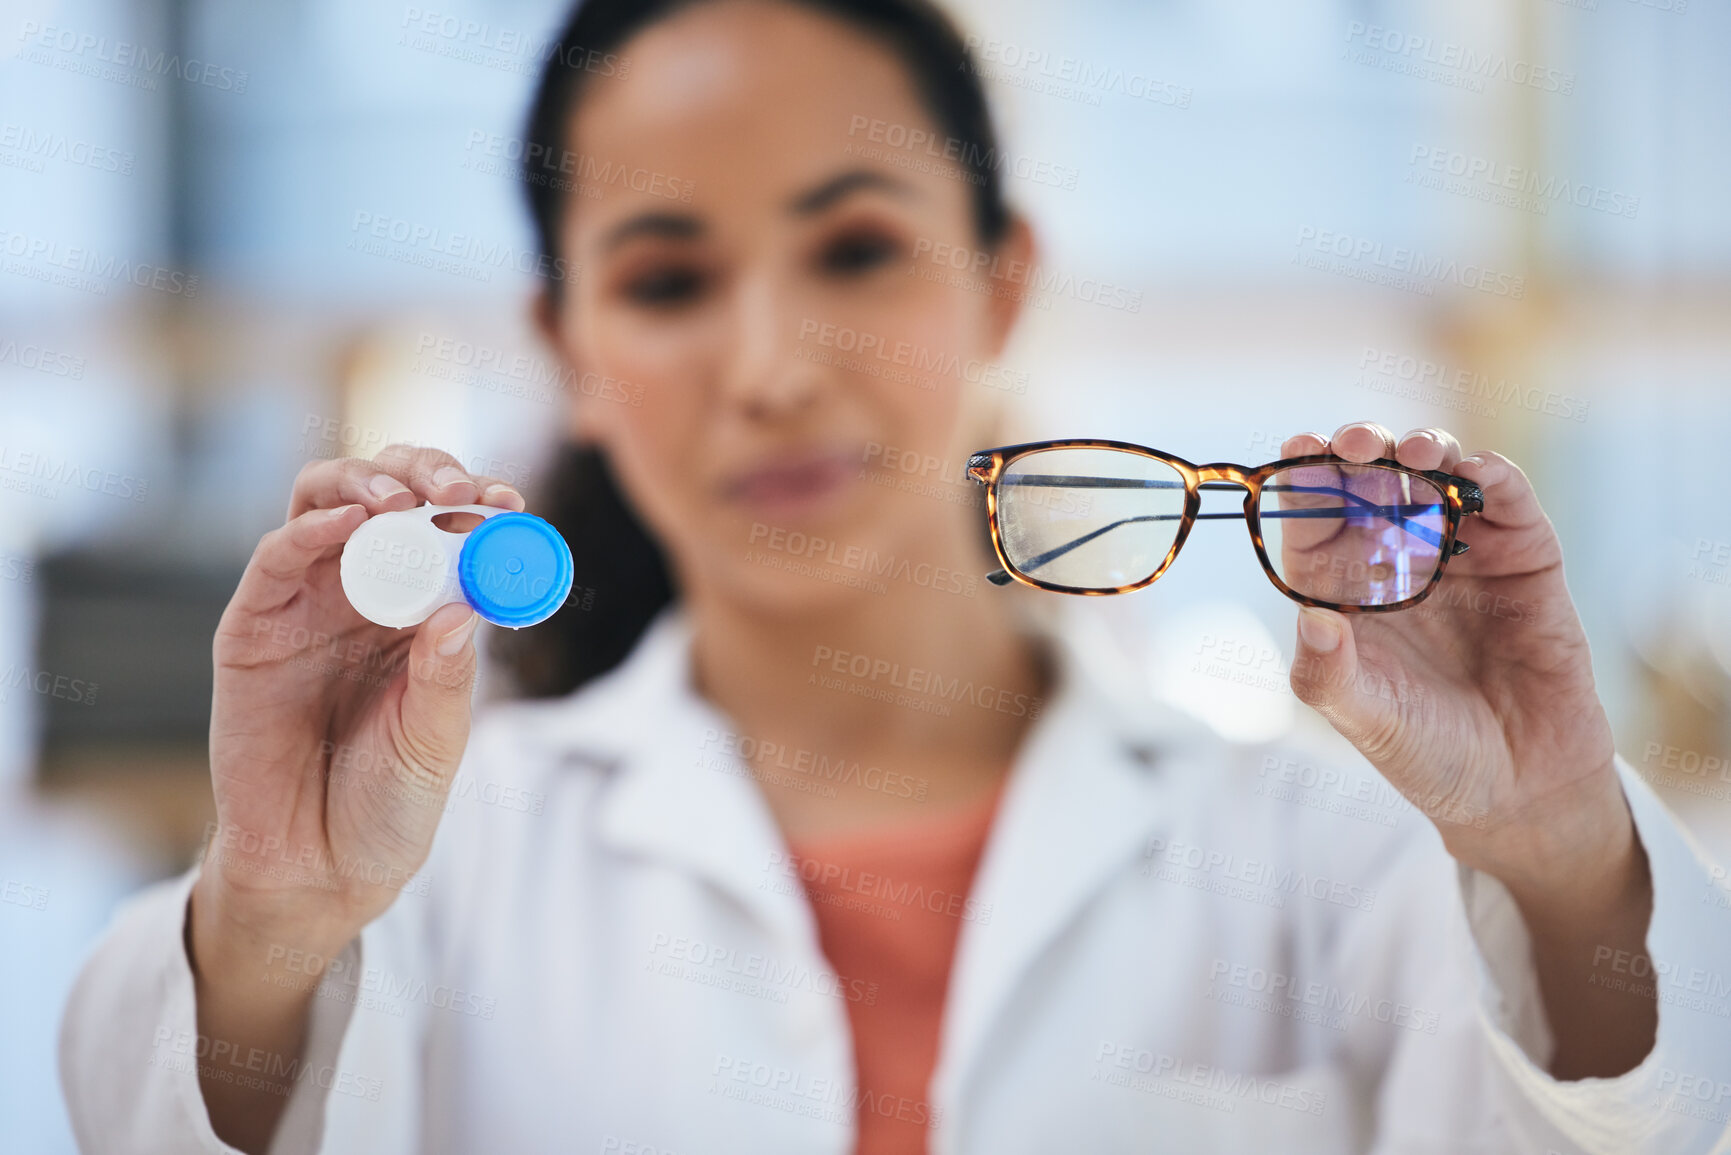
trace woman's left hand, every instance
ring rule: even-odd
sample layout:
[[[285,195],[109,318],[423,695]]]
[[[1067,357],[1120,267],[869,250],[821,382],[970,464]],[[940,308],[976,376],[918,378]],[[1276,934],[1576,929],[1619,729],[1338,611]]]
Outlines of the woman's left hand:
[[[1612,731],[1594,686],[1588,643],[1565,584],[1559,540],[1524,473],[1505,457],[1488,451],[1464,458],[1456,438],[1438,429],[1414,430],[1398,440],[1383,426],[1361,422],[1342,426],[1327,443],[1317,434],[1296,435],[1283,445],[1282,457],[1329,452],[1359,463],[1387,457],[1417,469],[1442,469],[1477,483],[1483,491],[1483,513],[1463,519],[1459,535],[1471,550],[1450,561],[1441,584],[1416,608],[1387,614],[1346,615],[1310,608],[1300,610],[1299,643],[1290,681],[1295,692],[1349,739],[1403,795],[1434,820],[1455,858],[1533,892],[1597,876],[1585,863],[1607,868],[1606,852],[1634,843],[1633,827],[1615,770]]]
[[[1608,718],[1595,692],[1588,643],[1564,582],[1560,543],[1526,476],[1508,459],[1490,451],[1463,458],[1456,438],[1436,429],[1415,430],[1396,442],[1389,429],[1366,422],[1344,425],[1328,443],[1312,433],[1288,439],[1283,457],[1329,451],[1359,463],[1386,457],[1417,469],[1443,469],[1479,485],[1484,509],[1463,522],[1458,536],[1471,550],[1450,561],[1441,584],[1418,606],[1394,613],[1349,615],[1304,607],[1291,679],[1294,691],[1348,738],[1401,793],[1432,818],[1455,860],[1493,875],[1507,886],[1530,931],[1532,959],[1552,1036],[1551,1073],[1559,1079],[1617,1076],[1633,1068],[1653,1048],[1659,1018],[1654,986],[1631,990],[1601,982],[1600,962],[1619,953],[1643,955],[1654,900],[1648,861],[1622,791]]]

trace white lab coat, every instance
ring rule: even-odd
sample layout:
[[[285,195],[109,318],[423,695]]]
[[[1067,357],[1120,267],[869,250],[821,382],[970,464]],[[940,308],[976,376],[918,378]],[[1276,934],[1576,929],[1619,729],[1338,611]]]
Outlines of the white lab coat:
[[[427,867],[350,948],[314,1003],[307,1051],[275,1152],[847,1153],[857,1108],[933,1120],[931,1150],[941,1155],[1073,1152],[1577,1152],[1681,1155],[1730,1148],[1731,1029],[1724,976],[1731,967],[1731,911],[1708,866],[1642,781],[1618,761],[1656,887],[1649,946],[1663,971],[1657,1047],[1639,1067],[1617,1078],[1558,1083],[1543,1072],[1550,1043],[1521,921],[1500,883],[1454,864],[1429,824],[1363,764],[1299,749],[1231,746],[1167,707],[1124,697],[1080,647],[1058,640],[1058,687],[1019,752],[966,909],[927,1101],[913,1104],[855,1086],[846,999],[871,996],[870,985],[828,969],[800,886],[781,869],[786,846],[756,786],[718,738],[730,724],[688,686],[689,621],[666,612],[621,668],[570,698],[483,710]],[[190,874],[151,888],[123,911],[81,976],[63,1024],[62,1075],[76,1130],[86,1153],[220,1152],[196,1083],[193,985],[181,938]],[[206,1054],[234,1077],[271,1073],[268,1057]],[[1612,957],[1601,966],[1606,980],[1635,981]],[[873,892],[883,918],[907,897]]]

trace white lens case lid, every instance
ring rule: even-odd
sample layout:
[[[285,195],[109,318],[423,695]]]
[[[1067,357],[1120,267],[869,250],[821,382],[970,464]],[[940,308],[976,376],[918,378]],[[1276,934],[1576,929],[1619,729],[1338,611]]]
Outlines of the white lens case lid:
[[[497,507],[477,505],[449,506],[422,505],[413,509],[375,515],[360,525],[345,544],[340,563],[341,584],[349,601],[362,616],[379,625],[401,629],[421,623],[444,604],[465,601],[457,575],[457,561],[468,532],[449,532],[434,524],[434,518],[447,513],[471,513],[486,518],[508,511]]]

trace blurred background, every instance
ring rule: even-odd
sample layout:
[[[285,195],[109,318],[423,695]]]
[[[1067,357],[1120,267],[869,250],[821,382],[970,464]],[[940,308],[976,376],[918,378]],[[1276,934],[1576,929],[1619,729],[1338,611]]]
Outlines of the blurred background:
[[[1286,435],[1371,417],[1397,429],[1439,424],[1526,467],[1558,527],[1620,747],[1721,861],[1731,856],[1731,304],[1731,69],[1731,8],[1688,0],[956,0],[1000,119],[1010,196],[1033,218],[1056,290],[1037,295],[1007,360],[1026,380],[1019,434],[1133,439],[1197,460],[1270,460]],[[84,954],[126,893],[190,864],[212,812],[205,758],[212,629],[254,543],[281,520],[292,475],[310,458],[372,454],[394,440],[434,445],[531,490],[565,406],[555,366],[526,327],[530,238],[513,146],[543,45],[565,8],[553,0],[252,0],[0,0],[0,990],[0,1112],[10,1151],[72,1151],[53,1062],[59,1008]],[[1314,724],[1284,687],[1294,619],[1231,524],[1200,529],[1171,575],[1136,597],[1066,602],[1081,627],[1114,638],[1145,684],[1246,740]],[[506,260],[451,259],[437,250],[459,234]]]

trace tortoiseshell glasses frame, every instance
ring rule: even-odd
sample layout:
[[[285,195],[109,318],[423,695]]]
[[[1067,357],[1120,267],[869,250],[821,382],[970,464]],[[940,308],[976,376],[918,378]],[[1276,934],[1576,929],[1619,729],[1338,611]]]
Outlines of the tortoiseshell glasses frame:
[[[1463,517],[1483,511],[1483,495],[1476,483],[1440,470],[1416,470],[1385,457],[1359,464],[1329,453],[1287,458],[1256,466],[1219,462],[1199,465],[1176,456],[1133,443],[1099,439],[1065,439],[1014,444],[975,452],[968,458],[967,473],[984,486],[992,547],[1002,568],[986,576],[991,583],[1004,586],[1012,581],[1054,592],[1090,596],[1128,593],[1151,585],[1171,566],[1197,520],[1245,519],[1261,567],[1278,590],[1296,603],[1350,613],[1392,612],[1416,606],[1434,590],[1450,557],[1468,551],[1457,535]],[[1160,462],[1182,477],[1185,504],[1182,513],[1121,519],[1040,555],[1041,565],[1129,521],[1181,520],[1177,533],[1164,558],[1149,575],[1125,585],[1090,587],[1060,584],[1031,575],[1012,563],[1000,531],[1000,487],[1011,464],[1034,453],[1064,449],[1112,450]],[[1384,605],[1337,602],[1306,595],[1290,587],[1268,555],[1262,531],[1261,518],[1341,516],[1340,509],[1357,516],[1382,518],[1436,547],[1435,567],[1421,591]],[[1436,514],[1436,506],[1381,506],[1341,489],[1332,492],[1358,504],[1318,509],[1261,510],[1264,488],[1315,491],[1314,487],[1267,485],[1270,478],[1296,467],[1326,465],[1384,469],[1424,479],[1444,496],[1440,534],[1414,524],[1419,512]],[[1018,484],[1111,488],[1172,487],[1172,483],[1131,477],[1065,476]],[[1246,490],[1241,513],[1200,513],[1201,490]]]

